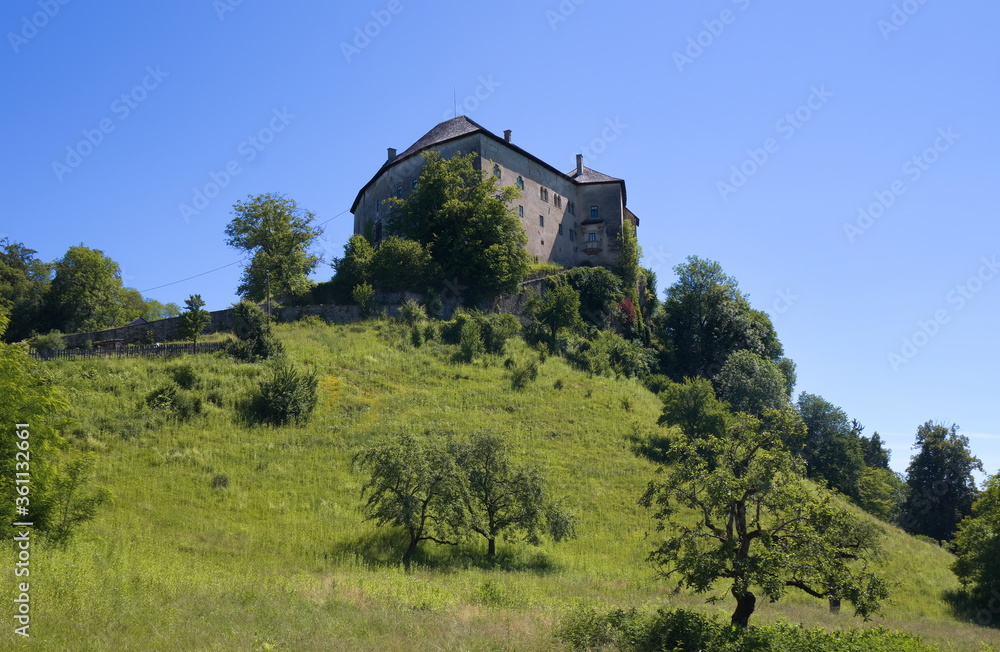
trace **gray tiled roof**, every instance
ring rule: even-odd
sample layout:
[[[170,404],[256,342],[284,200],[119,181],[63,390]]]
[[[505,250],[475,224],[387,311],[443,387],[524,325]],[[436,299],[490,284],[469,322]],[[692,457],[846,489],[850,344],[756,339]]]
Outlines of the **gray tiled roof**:
[[[584,166],[580,175],[575,169],[567,173],[569,177],[578,183],[594,183],[607,182],[622,181],[622,179],[609,176],[591,169]]]
[[[426,134],[397,156],[393,161],[399,160],[443,142],[478,131],[485,129],[463,115],[438,124]]]

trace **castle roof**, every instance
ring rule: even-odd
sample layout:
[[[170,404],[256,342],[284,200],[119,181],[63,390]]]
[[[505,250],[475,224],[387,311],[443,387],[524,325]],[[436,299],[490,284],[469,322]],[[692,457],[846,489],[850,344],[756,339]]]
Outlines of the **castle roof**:
[[[355,213],[365,191],[389,168],[424,151],[429,150],[448,142],[476,133],[481,133],[492,140],[517,152],[554,173],[578,184],[603,183],[619,183],[622,189],[623,203],[626,198],[624,180],[609,176],[585,167],[580,175],[575,168],[570,174],[563,172],[503,138],[499,137],[464,115],[450,119],[438,124],[405,150],[383,164],[371,179],[359,190],[350,212]]]

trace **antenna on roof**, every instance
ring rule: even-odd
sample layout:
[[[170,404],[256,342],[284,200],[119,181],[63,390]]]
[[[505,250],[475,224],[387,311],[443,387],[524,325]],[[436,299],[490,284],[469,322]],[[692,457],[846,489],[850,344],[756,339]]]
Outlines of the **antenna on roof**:
[[[458,118],[457,103],[457,87],[453,87],[454,111],[454,116]]]

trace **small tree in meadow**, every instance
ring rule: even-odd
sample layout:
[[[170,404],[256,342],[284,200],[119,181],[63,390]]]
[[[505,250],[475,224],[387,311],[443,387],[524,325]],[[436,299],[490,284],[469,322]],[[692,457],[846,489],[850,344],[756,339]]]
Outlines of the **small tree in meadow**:
[[[179,334],[182,339],[189,340],[196,345],[198,337],[202,332],[211,322],[211,317],[209,313],[202,309],[205,303],[199,294],[192,294],[185,302],[186,310],[179,316]]]

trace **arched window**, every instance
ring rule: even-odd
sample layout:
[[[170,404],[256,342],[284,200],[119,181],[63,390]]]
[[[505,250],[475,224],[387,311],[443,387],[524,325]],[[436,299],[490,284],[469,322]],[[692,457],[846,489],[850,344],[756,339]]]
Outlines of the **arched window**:
[[[495,177],[499,179],[501,176],[501,168],[498,164],[494,164],[493,169],[493,173]]]
[[[516,183],[519,189],[523,191],[525,187],[524,181],[522,177],[518,176]]]

